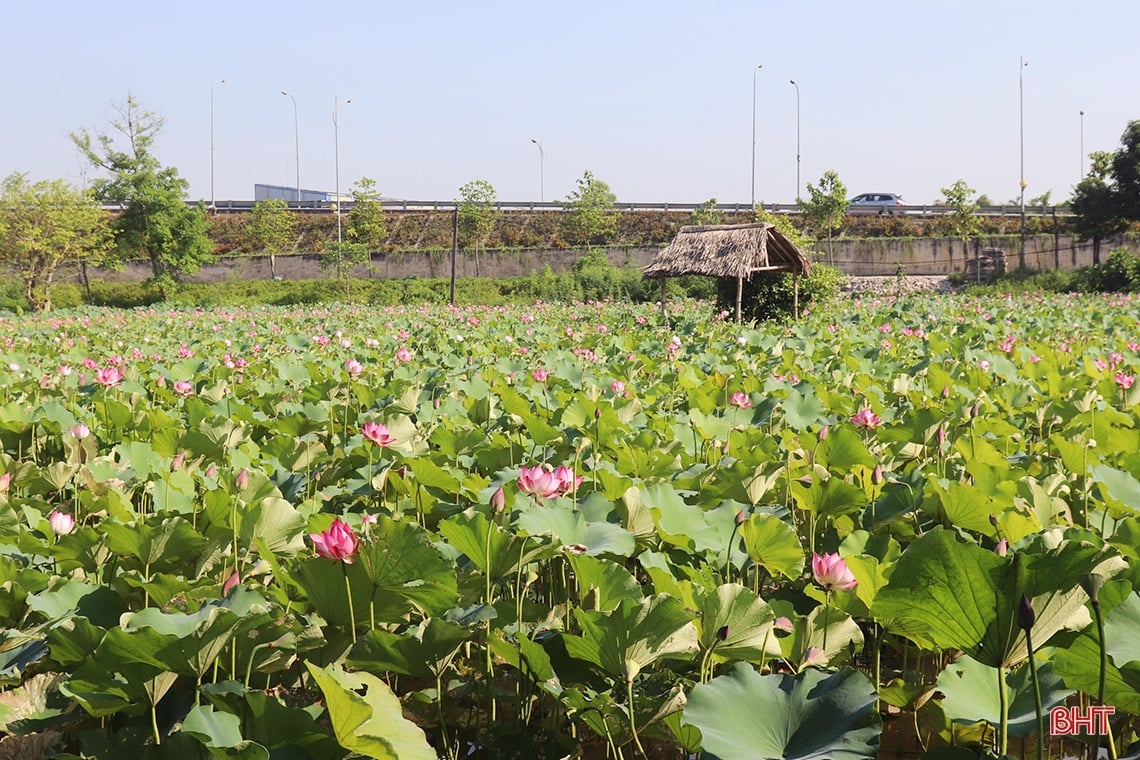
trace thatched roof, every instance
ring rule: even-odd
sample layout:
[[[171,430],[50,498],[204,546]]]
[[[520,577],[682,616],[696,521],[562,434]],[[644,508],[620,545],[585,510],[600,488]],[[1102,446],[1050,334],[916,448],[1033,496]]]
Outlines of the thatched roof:
[[[659,278],[694,274],[735,279],[739,277],[749,279],[752,274],[770,272],[795,272],[806,274],[810,272],[810,262],[790,240],[768,223],[753,223],[740,225],[684,226],[668,246],[660,251],[643,273],[645,278]]]

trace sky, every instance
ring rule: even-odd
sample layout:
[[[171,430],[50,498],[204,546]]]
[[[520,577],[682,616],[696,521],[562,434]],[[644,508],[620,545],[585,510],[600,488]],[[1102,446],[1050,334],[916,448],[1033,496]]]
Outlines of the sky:
[[[385,198],[449,201],[472,179],[490,181],[502,201],[564,200],[587,171],[607,183],[622,203],[789,202],[831,169],[850,192],[898,192],[911,204],[933,204],[959,178],[998,204],[1018,198],[1022,149],[1027,200],[1049,191],[1054,202],[1068,198],[1095,150],[1115,151],[1129,120],[1140,118],[1139,2],[1135,0],[905,0],[901,2],[588,0],[570,3],[343,0],[336,3],[248,0],[230,3],[59,0],[6,4],[4,12],[6,75],[1,79],[0,178],[19,171],[33,180],[64,179],[80,187],[100,175],[83,161],[68,135],[82,129],[105,133],[128,94],[165,119],[153,152],[189,182],[189,199],[252,200],[255,183],[295,186],[327,191],[346,190],[359,178],[372,177]]]

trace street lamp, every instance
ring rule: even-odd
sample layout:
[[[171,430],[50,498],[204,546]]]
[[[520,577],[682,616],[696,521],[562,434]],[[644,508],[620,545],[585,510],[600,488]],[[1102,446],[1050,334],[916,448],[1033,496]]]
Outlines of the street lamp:
[[[342,241],[341,199],[340,195],[339,172],[339,133],[338,114],[340,102],[337,96],[334,93],[334,108],[333,112],[334,134],[335,184],[337,235],[338,246]],[[352,102],[351,99],[346,99],[343,103],[348,104]]]
[[[1019,57],[1019,102],[1020,178],[1020,233],[1019,268],[1024,270],[1026,266],[1025,249],[1025,190],[1028,184],[1025,178],[1024,163],[1024,112],[1023,103],[1024,97],[1023,76],[1024,70],[1029,64],[1023,57]]]
[[[1080,178],[1083,179],[1085,174],[1084,167],[1084,160],[1085,156],[1084,147],[1084,120],[1085,112],[1081,109],[1080,113]]]
[[[762,65],[757,65],[753,71],[752,104],[752,146],[751,169],[751,205],[754,213],[755,207],[755,165],[756,143],[756,71],[762,68]]]
[[[796,92],[796,154],[797,176],[795,200],[798,205],[800,197],[800,165],[801,161],[800,150],[800,90],[795,80],[789,80]]]
[[[300,190],[299,163],[299,137],[297,104],[294,96],[282,89],[281,94],[288,97],[292,100],[294,113],[295,141],[295,151],[296,183],[295,200],[299,203],[301,199]]]
[[[214,183],[215,176],[214,165],[215,146],[214,141],[214,90],[216,85],[225,83],[226,79],[221,79],[213,82],[210,91],[210,140],[211,158],[210,162],[211,182],[211,200],[210,207],[211,211],[216,210]]]
[[[544,201],[544,153],[542,143],[532,138],[531,142],[535,144],[538,148],[540,156],[540,203]]]

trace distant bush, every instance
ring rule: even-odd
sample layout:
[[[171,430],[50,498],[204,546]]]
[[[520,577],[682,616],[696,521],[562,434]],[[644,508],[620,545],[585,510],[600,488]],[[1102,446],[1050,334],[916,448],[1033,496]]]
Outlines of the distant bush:
[[[1105,262],[1071,271],[1059,270],[1038,271],[1034,270],[1012,270],[991,283],[982,285],[967,285],[964,292],[975,295],[1002,294],[1040,291],[1064,293],[1075,292],[1140,292],[1140,258],[1124,247],[1112,249]]]
[[[795,300],[795,277],[788,272],[773,276],[758,276],[744,282],[742,294],[742,319],[750,321],[759,321],[791,317]],[[799,306],[801,310],[810,305],[815,306],[837,297],[845,280],[844,272],[836,268],[820,264],[814,264],[809,275],[799,278]],[[730,278],[719,278],[717,282],[717,309],[735,312],[737,282]]]

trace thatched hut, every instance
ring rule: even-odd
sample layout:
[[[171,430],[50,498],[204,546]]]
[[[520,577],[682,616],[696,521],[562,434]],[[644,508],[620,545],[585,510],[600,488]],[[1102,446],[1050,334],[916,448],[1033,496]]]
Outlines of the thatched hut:
[[[665,308],[665,278],[693,274],[736,280],[736,320],[741,320],[741,300],[744,281],[757,274],[791,272],[795,277],[795,313],[798,314],[798,277],[809,273],[811,265],[805,255],[784,235],[771,224],[759,222],[749,224],[733,225],[683,226],[669,245],[660,251],[651,264],[644,269],[643,276],[650,279],[661,279],[661,308]]]

